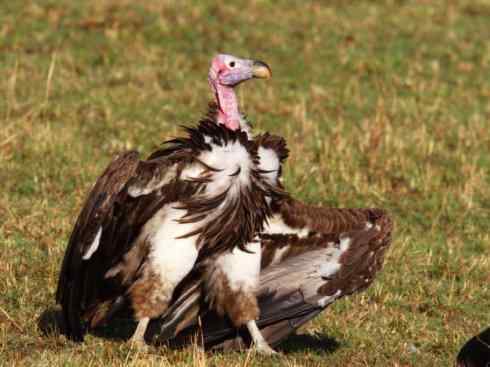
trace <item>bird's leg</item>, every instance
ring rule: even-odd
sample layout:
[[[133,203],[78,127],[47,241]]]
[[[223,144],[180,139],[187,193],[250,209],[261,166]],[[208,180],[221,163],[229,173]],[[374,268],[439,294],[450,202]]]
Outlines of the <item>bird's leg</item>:
[[[265,355],[277,354],[268,344],[254,321],[259,318],[260,311],[255,293],[259,282],[261,258],[261,243],[257,238],[245,245],[246,252],[237,247],[230,252],[220,254],[206,265],[206,270],[204,276],[204,281],[206,285],[208,301],[220,316],[227,315],[236,329],[246,326],[257,351]]]
[[[257,325],[255,320],[251,320],[246,323],[246,326],[249,332],[256,349],[260,354],[269,355],[273,355],[278,353],[273,349],[272,349],[264,338]]]
[[[146,330],[148,326],[150,319],[149,317],[145,317],[141,319],[140,319],[138,323],[137,327],[133,335],[130,340],[131,344],[140,349],[146,349],[147,347],[146,343],[144,338]]]

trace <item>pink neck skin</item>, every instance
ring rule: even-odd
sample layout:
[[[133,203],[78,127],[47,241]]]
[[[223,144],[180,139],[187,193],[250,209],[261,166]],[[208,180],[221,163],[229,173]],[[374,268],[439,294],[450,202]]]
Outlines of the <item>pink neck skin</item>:
[[[232,130],[238,130],[240,127],[240,123],[241,117],[238,108],[238,103],[236,95],[234,89],[231,87],[222,85],[211,80],[211,85],[215,92],[215,96],[218,107],[218,115],[217,117],[218,123],[224,124],[226,127]]]
[[[217,117],[218,123],[225,125],[228,129],[233,130],[238,130],[240,127],[240,122],[241,118],[240,113],[238,110],[238,101],[235,92],[232,87],[225,86],[218,83],[217,81],[210,78],[209,83],[214,91],[214,95],[216,99],[216,103],[218,104],[218,115]]]
[[[218,111],[217,122],[224,125],[231,130],[239,130],[241,118],[238,108],[238,102],[233,87],[223,85],[219,83],[219,77],[220,71],[226,70],[227,67],[222,59],[223,58],[219,55],[212,60],[212,62],[208,77],[209,83],[215,95],[216,102],[218,106]]]

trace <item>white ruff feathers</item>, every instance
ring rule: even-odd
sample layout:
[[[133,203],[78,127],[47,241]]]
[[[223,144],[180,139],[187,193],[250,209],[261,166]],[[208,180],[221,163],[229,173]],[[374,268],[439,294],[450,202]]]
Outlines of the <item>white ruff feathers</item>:
[[[250,183],[250,175],[253,163],[249,154],[245,147],[240,142],[236,141],[222,146],[211,144],[212,150],[201,153],[199,159],[207,165],[220,171],[213,173],[212,181],[206,185],[206,193],[213,195],[219,194],[228,188],[232,191],[232,195],[238,195],[240,186],[248,186]]]
[[[280,161],[275,151],[271,149],[260,146],[258,149],[258,154],[260,159],[259,168],[260,169],[266,172],[261,175],[272,185],[277,185],[280,166]]]

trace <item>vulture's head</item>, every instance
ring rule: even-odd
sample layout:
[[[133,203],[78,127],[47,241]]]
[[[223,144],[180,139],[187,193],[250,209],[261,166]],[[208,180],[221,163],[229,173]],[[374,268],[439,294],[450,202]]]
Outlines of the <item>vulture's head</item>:
[[[223,86],[233,87],[244,81],[254,78],[258,78],[267,79],[271,77],[271,69],[266,63],[256,60],[242,59],[231,55],[223,54],[219,54],[212,59],[209,77],[211,83]]]
[[[218,123],[223,125],[232,130],[242,129],[248,132],[248,126],[246,122],[242,117],[239,111],[237,98],[234,92],[234,87],[244,81],[254,78],[266,79],[271,77],[271,69],[266,63],[256,60],[242,59],[231,55],[223,54],[219,54],[214,57],[212,61],[208,77],[210,85],[214,92],[216,101],[218,107],[216,119]]]

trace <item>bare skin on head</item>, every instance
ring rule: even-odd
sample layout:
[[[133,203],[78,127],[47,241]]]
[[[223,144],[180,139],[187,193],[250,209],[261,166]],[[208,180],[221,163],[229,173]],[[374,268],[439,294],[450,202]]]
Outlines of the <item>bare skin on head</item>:
[[[221,54],[214,57],[212,61],[208,77],[210,85],[214,93],[216,102],[218,106],[218,114],[217,119],[219,123],[223,124],[233,131],[243,127],[243,119],[238,107],[238,103],[234,88],[242,82],[254,78],[261,78],[266,79],[271,77],[271,72],[269,66],[263,62],[254,60],[240,59],[230,55]]]

